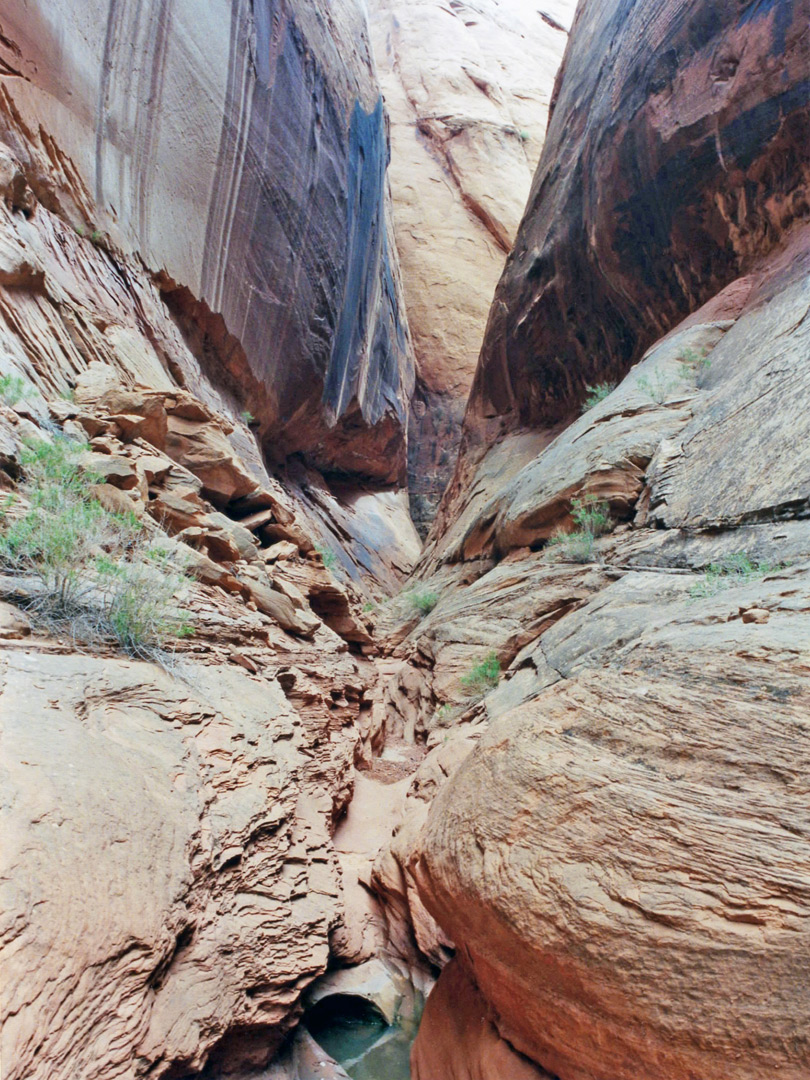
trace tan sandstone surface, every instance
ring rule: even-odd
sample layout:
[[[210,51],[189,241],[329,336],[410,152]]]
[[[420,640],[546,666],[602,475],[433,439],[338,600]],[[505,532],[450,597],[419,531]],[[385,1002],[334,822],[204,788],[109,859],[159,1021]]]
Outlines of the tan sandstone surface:
[[[461,419],[477,361],[492,296],[521,217],[545,133],[553,86],[575,9],[575,0],[522,0],[506,4],[488,0],[447,4],[432,0],[404,4],[394,0],[370,0],[370,22],[375,59],[390,120],[391,160],[390,167],[396,240],[417,366],[417,394],[410,424],[409,477],[412,512],[419,528],[427,529],[452,470],[459,438]]]

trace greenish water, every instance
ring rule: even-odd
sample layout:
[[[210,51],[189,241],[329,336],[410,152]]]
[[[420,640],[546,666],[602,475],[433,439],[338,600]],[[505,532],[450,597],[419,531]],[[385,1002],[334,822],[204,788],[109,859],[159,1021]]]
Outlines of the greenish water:
[[[342,1066],[353,1080],[410,1080],[410,1049],[416,1034],[418,1023],[416,1018],[389,1025],[374,1007],[361,999],[343,996],[340,1008],[314,1009],[305,1019],[310,1033],[323,1049]]]

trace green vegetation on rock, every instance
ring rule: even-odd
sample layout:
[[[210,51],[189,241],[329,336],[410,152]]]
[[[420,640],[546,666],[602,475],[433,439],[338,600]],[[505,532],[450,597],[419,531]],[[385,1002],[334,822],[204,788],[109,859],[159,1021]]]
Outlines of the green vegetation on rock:
[[[500,661],[494,651],[490,651],[484,659],[473,665],[469,671],[461,677],[460,683],[470,697],[482,697],[490,690],[495,688],[500,681],[501,669]]]
[[[56,632],[65,633],[88,645],[113,638],[130,654],[153,658],[170,638],[186,636],[191,627],[179,610],[175,599],[186,579],[173,551],[154,540],[134,513],[118,514],[105,510],[92,491],[99,478],[81,465],[86,446],[60,436],[48,442],[31,443],[20,456],[23,474],[19,497],[11,495],[0,512],[0,568],[20,580],[27,610]]]

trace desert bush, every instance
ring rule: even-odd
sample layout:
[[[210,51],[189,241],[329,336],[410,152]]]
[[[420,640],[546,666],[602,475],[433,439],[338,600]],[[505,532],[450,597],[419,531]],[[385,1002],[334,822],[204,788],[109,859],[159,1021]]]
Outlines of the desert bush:
[[[9,406],[13,406],[24,400],[30,399],[37,396],[38,392],[34,386],[18,375],[9,374],[0,376],[0,401]]]
[[[699,388],[711,366],[711,359],[708,354],[708,350],[704,348],[699,353],[696,349],[687,349],[683,351],[679,364],[683,380],[687,382],[694,381]]]
[[[96,565],[105,600],[106,617],[116,638],[127,651],[136,655],[149,655],[154,647],[163,647],[170,638],[185,637],[193,633],[193,628],[176,607],[174,598],[185,585],[184,575],[173,565],[171,554],[156,545],[148,545],[138,552],[137,559],[116,562],[108,558],[99,559]]]
[[[171,637],[184,636],[188,628],[177,608],[175,597],[185,580],[182,567],[173,564],[171,553],[155,544],[135,514],[117,514],[107,511],[92,495],[92,486],[99,478],[81,466],[85,445],[62,437],[28,446],[20,457],[23,474],[19,504],[6,507],[0,519],[0,567],[35,583],[25,606],[55,631],[70,633],[75,639],[90,642],[111,637],[132,655],[153,656]]]
[[[337,556],[333,551],[322,545],[317,545],[313,548],[320,557],[325,568],[331,572],[335,570],[338,561]]]
[[[604,400],[610,395],[616,387],[616,383],[603,382],[593,386],[589,385],[586,386],[587,395],[581,409],[581,413],[585,413]]]
[[[439,600],[439,592],[425,587],[412,589],[408,594],[408,599],[412,608],[422,616],[431,612],[436,606]]]
[[[500,661],[494,651],[490,651],[485,658],[473,665],[469,671],[461,677],[460,683],[470,697],[482,697],[490,690],[495,688],[500,681],[501,669]]]
[[[659,404],[664,404],[679,385],[681,381],[678,377],[667,376],[663,371],[654,371],[649,375],[639,377],[636,384],[638,390]]]
[[[596,538],[610,531],[613,524],[607,503],[599,500],[593,495],[587,495],[582,498],[573,498],[571,504],[571,515],[577,528],[573,531],[568,533],[559,532],[549,539],[549,549],[568,561],[586,563],[593,560],[594,543]]]
[[[713,596],[726,589],[743,584],[784,568],[784,564],[772,564],[753,561],[747,553],[741,552],[727,556],[715,563],[709,564],[705,571],[703,580],[692,586],[689,594],[691,598],[696,599]]]

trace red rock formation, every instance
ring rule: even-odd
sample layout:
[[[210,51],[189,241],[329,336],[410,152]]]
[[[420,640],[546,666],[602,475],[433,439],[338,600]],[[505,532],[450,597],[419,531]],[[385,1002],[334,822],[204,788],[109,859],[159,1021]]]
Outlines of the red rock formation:
[[[453,959],[443,971],[427,1002],[411,1057],[411,1080],[498,1080],[549,1080],[548,1074],[511,1048],[500,1036],[487,1014],[487,1004],[478,991],[473,980],[458,959]]]
[[[588,384],[617,380],[653,341],[747,270],[752,261],[774,248],[789,229],[810,215],[809,178],[810,8],[807,2],[716,4],[705,1],[616,3],[581,3],[558,81],[552,119],[524,219],[495,296],[468,409],[458,475],[435,531],[439,537],[465,500],[476,462],[503,433],[524,427],[549,431],[576,414]]]

